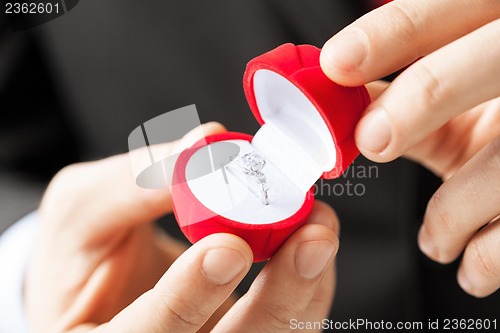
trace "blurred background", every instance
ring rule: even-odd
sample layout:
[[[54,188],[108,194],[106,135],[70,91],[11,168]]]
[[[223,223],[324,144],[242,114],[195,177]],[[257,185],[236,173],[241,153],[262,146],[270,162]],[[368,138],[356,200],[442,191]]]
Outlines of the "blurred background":
[[[311,44],[321,47],[329,37],[373,7],[376,1],[351,0],[347,1],[315,0],[176,1],[86,0],[58,19],[34,28],[13,33],[4,17],[0,17],[0,232],[37,206],[49,180],[62,166],[79,161],[98,159],[127,151],[127,139],[130,132],[140,124],[165,112],[195,103],[202,122],[219,121],[230,130],[253,134],[259,127],[246,103],[241,82],[246,63],[252,58],[286,42]],[[332,205],[341,219],[341,245],[338,260],[338,281],[336,297],[331,315],[335,321],[363,318],[371,320],[399,321],[444,318],[497,318],[500,293],[483,300],[477,300],[465,294],[456,283],[457,262],[443,266],[430,262],[417,249],[416,236],[427,201],[441,182],[429,172],[404,159],[378,166],[359,156],[349,174],[329,183],[331,188],[339,183],[336,193],[320,193],[318,197]],[[182,238],[172,215],[157,222],[168,231]],[[346,189],[347,183],[363,185],[363,195],[340,193],[340,187]],[[239,290],[244,292],[262,265],[256,265]],[[371,174],[360,174],[372,165]]]

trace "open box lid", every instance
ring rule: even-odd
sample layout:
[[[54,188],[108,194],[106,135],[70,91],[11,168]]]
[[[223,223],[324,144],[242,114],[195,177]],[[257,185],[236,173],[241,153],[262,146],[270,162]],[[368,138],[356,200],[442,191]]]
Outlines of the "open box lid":
[[[271,127],[279,132],[289,141],[309,160],[318,168],[320,177],[331,179],[339,177],[359,154],[354,141],[354,128],[364,110],[371,101],[365,86],[345,87],[331,81],[322,71],[319,63],[320,49],[310,45],[294,45],[289,43],[280,46],[250,61],[244,74],[243,85],[246,97],[253,114],[261,125]]]

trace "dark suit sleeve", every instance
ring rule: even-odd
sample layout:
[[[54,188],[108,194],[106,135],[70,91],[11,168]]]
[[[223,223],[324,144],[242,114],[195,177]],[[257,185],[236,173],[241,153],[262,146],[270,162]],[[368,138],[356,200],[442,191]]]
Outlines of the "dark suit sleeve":
[[[28,31],[12,33],[4,22],[0,27],[0,233],[11,224],[24,215],[37,207],[46,184],[58,169],[78,159],[78,149],[70,128],[63,114],[59,96],[49,75],[36,35]]]

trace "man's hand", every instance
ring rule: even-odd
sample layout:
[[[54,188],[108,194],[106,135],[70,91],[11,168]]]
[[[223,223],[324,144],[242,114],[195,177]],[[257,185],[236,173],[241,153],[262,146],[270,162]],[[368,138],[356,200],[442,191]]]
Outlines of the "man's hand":
[[[419,237],[420,248],[431,258],[442,263],[448,263],[454,260],[465,250],[458,276],[459,283],[466,292],[479,297],[487,296],[500,288],[500,225],[497,221],[500,213],[500,95],[500,0],[431,0],[425,1],[397,0],[366,15],[344,29],[325,44],[321,56],[322,69],[332,80],[345,85],[359,85],[381,78],[397,70],[407,67],[390,85],[379,82],[372,83],[369,87],[373,102],[357,126],[356,141],[361,152],[368,158],[377,162],[387,162],[403,155],[419,162],[447,180],[430,201]]]
[[[135,185],[127,155],[120,155],[95,162],[78,164],[63,169],[51,182],[40,206],[41,230],[27,277],[25,295],[29,323],[33,331],[38,333],[71,332],[206,332],[213,328],[213,332],[289,332],[290,320],[321,321],[330,311],[334,288],[334,260],[338,245],[338,219],[330,207],[318,202],[308,223],[293,234],[264,268],[247,294],[237,301],[231,294],[250,268],[253,253],[242,239],[230,234],[216,234],[205,238],[186,250],[185,246],[154,227],[153,220],[172,211],[170,190],[145,190]],[[153,148],[178,151],[180,146],[187,147],[199,139],[192,132],[179,141]],[[209,135],[225,130],[219,123],[204,124],[204,132]]]

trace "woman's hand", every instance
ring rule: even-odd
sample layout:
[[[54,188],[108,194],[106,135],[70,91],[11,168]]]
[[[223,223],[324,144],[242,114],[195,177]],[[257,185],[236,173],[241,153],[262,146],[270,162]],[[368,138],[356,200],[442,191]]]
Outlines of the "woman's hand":
[[[338,246],[338,221],[332,209],[321,203],[317,203],[308,224],[297,230],[266,265],[247,294],[238,301],[231,294],[250,268],[252,261],[252,253],[248,245],[240,238],[227,234],[216,234],[205,238],[188,249],[182,244],[155,228],[153,220],[171,211],[172,204],[169,190],[146,190],[136,186],[127,155],[119,155],[99,161],[74,165],[63,169],[51,182],[40,206],[41,230],[27,276],[25,295],[29,324],[34,332],[183,332],[207,332],[215,326],[213,332],[289,332],[291,319],[310,321],[323,319],[329,313],[334,289],[333,263]],[[199,139],[193,132],[179,141],[154,148],[179,150],[179,146],[187,147]],[[209,135],[225,130],[219,123],[204,124],[204,132]]]
[[[463,289],[474,296],[485,297],[500,288],[500,224],[496,221],[500,214],[500,92],[500,0],[431,0],[425,1],[397,0],[366,15],[343,30],[325,44],[321,57],[322,68],[331,79],[345,85],[359,85],[378,79],[397,70],[407,67],[390,85],[379,82],[372,83],[369,90],[374,100],[357,126],[356,141],[361,152],[368,158],[377,162],[387,162],[403,155],[419,162],[441,176],[446,181],[430,200],[419,238],[420,249],[431,258],[442,263],[449,263],[465,251],[458,274],[458,280]]]

